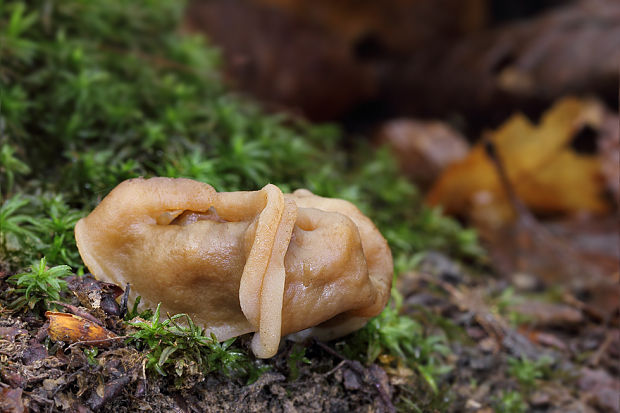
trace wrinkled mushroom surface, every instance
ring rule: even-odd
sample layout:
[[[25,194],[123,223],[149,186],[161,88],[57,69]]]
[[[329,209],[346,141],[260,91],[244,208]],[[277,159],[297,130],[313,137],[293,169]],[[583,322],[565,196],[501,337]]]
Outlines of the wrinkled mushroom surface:
[[[161,302],[163,314],[186,313],[221,341],[253,331],[252,349],[258,357],[271,357],[276,353],[282,336],[293,332],[328,339],[346,334],[363,326],[367,320],[381,311],[388,300],[392,277],[392,257],[386,241],[368,218],[347,201],[319,197],[304,189],[287,195],[271,184],[256,192],[216,192],[210,185],[187,179],[159,178],[137,178],[120,183],[88,216],[77,223],[75,233],[79,251],[87,267],[97,278],[120,285],[131,284],[131,299],[141,296],[143,305],[153,307]]]

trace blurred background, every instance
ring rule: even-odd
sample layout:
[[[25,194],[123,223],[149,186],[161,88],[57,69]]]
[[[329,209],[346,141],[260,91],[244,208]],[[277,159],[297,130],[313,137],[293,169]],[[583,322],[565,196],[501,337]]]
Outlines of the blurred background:
[[[618,106],[620,50],[620,3],[602,0],[565,1],[555,0],[388,0],[384,1],[274,0],[192,0],[188,6],[183,30],[203,33],[221,49],[227,82],[236,90],[259,99],[269,110],[289,112],[312,120],[336,122],[347,131],[345,140],[371,139],[376,145],[389,145],[407,177],[427,194],[426,201],[474,225],[491,247],[496,264],[510,272],[518,265],[520,270],[537,271],[554,280],[575,278],[582,283],[583,265],[592,266],[587,272],[618,281],[618,219],[619,151]],[[497,165],[482,152],[481,141],[493,142],[507,177],[503,182],[497,174]],[[550,255],[541,238],[556,233],[571,249]],[[527,240],[506,237],[506,230],[525,232]],[[523,214],[543,219],[532,224]],[[519,239],[519,246],[507,241]]]
[[[542,0],[388,0],[380,2],[360,0],[331,1],[289,0],[194,0],[189,3],[185,22],[186,30],[204,33],[222,50],[228,79],[235,87],[275,106],[300,113],[314,120],[337,120],[353,130],[375,126],[383,120],[399,116],[441,117],[475,133],[482,127],[495,127],[516,109],[536,117],[557,98],[569,94],[595,95],[615,110],[618,98],[618,6],[613,1],[597,0],[580,1]]]

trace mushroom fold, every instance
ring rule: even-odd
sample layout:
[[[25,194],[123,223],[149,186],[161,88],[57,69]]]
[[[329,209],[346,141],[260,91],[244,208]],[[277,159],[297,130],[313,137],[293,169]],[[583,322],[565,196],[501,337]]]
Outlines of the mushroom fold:
[[[389,298],[393,267],[391,253],[386,242],[372,222],[352,204],[344,200],[323,198],[303,189],[284,195],[279,188],[270,184],[258,191],[217,193],[210,185],[188,179],[158,178],[144,179],[138,178],[122,182],[87,216],[76,223],[75,232],[78,249],[87,267],[99,279],[121,285],[131,284],[131,299],[141,296],[143,307],[154,307],[160,302],[163,313],[185,313],[221,341],[253,331],[252,349],[257,357],[268,358],[276,354],[282,336],[297,332],[299,337],[314,336],[320,339],[332,339],[361,328],[369,318],[381,313]]]

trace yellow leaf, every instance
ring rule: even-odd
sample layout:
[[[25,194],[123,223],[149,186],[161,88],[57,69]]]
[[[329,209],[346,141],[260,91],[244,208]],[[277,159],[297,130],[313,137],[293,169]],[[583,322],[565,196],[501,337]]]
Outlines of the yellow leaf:
[[[67,313],[46,311],[45,316],[50,320],[50,325],[48,331],[48,335],[52,341],[61,341],[66,343],[87,342],[86,344],[93,346],[106,346],[112,344],[117,335],[101,326],[91,321],[75,315]]]
[[[543,117],[539,125],[535,125],[521,114],[512,115],[498,130],[489,133],[488,138],[495,144],[497,152],[505,166],[508,177],[518,195],[533,211],[543,213],[573,213],[584,211],[595,213],[606,213],[610,206],[602,196],[604,190],[600,162],[597,156],[577,154],[570,146],[571,141],[584,125],[598,126],[602,115],[602,109],[596,102],[567,98],[557,102]],[[464,160],[447,168],[437,181],[427,196],[427,202],[432,205],[442,205],[448,213],[471,216],[482,198],[492,204],[485,204],[485,211],[493,213],[505,221],[512,217],[513,212],[495,169],[480,143],[473,148]]]

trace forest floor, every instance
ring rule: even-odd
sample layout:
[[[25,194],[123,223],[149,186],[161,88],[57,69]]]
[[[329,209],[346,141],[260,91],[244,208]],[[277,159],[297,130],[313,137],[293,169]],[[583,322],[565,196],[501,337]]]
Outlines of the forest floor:
[[[110,412],[143,411],[212,412],[227,411],[250,412],[341,412],[350,411],[381,412],[402,411],[499,412],[617,412],[619,390],[620,330],[585,302],[568,293],[543,290],[524,275],[512,285],[487,273],[488,269],[472,270],[439,253],[427,253],[418,267],[419,271],[406,273],[398,279],[397,288],[403,296],[403,311],[442,332],[447,339],[446,370],[434,391],[422,379],[420,374],[384,358],[369,366],[347,359],[338,351],[339,343],[308,342],[303,353],[299,344],[284,340],[278,355],[268,362],[270,368],[253,383],[216,374],[185,377],[183,382],[144,371],[144,358],[136,349],[121,342],[93,353],[80,346],[69,346],[50,342],[45,318],[29,313],[10,313],[6,301],[0,301],[0,355],[3,367],[0,392],[0,410],[4,412],[42,411]],[[117,325],[116,333],[123,337],[126,326],[107,313],[101,321],[102,325]],[[78,297],[83,286],[70,283]],[[249,345],[247,337],[242,337],[241,346]],[[4,281],[0,288],[6,292],[7,285]],[[73,305],[81,303],[74,297]]]
[[[480,1],[450,1],[447,8],[426,0],[429,10],[410,8],[412,20],[381,2],[324,2],[334,13],[308,13],[302,7],[290,15],[266,3],[303,4],[307,2],[195,2],[183,24],[183,2],[154,1],[151,8],[133,8],[122,2],[11,2],[0,17],[0,58],[0,86],[5,88],[0,119],[0,191],[12,258],[0,257],[0,412],[415,412],[620,412],[620,235],[618,231],[620,138],[617,105],[617,64],[620,12],[617,2],[577,1],[528,20],[479,24],[454,34],[464,15],[486,21]],[[14,311],[15,285],[8,282],[13,272],[45,256],[51,264],[68,264],[78,273],[83,267],[73,237],[74,225],[116,184],[133,176],[183,176],[212,184],[220,190],[254,189],[269,182],[308,188],[321,195],[346,198],[367,211],[392,245],[398,275],[393,302],[401,313],[381,323],[382,349],[350,352],[356,335],[325,343],[283,340],[277,356],[265,361],[249,360],[261,374],[229,377],[217,371],[208,374],[174,354],[165,376],[153,370],[146,342],[129,342],[135,333],[110,287],[87,277],[72,277],[56,309],[82,316],[82,326],[99,326],[115,336],[98,344],[52,339],[42,297],[38,310]],[[463,143],[462,157],[443,159],[449,144],[420,154],[416,145],[398,146],[400,132],[389,138],[395,157],[358,138],[358,131],[370,137],[390,120],[410,129],[412,141]],[[220,85],[219,53],[201,38],[186,37],[186,31],[206,32],[230,62],[241,91],[265,100],[264,107],[295,108],[282,118],[264,113]],[[294,117],[303,103],[315,119],[339,119],[352,133],[343,138],[338,127],[315,125]],[[475,229],[464,230],[453,219],[445,220],[422,204],[440,206]],[[228,355],[250,355],[250,336],[237,338]],[[464,253],[465,246],[478,248],[477,236],[486,248],[480,260]],[[398,41],[398,20],[405,22],[402,41]],[[571,98],[574,94],[599,97],[600,101]],[[353,34],[351,22],[362,22],[359,33]],[[417,116],[431,116],[442,121],[424,122]],[[0,252],[9,252],[3,233]],[[159,359],[163,364],[172,353],[164,351]]]

